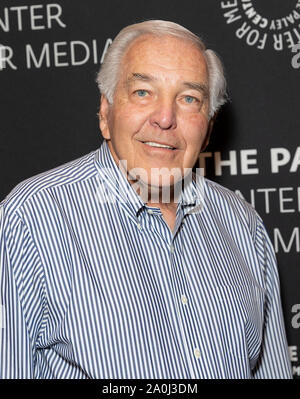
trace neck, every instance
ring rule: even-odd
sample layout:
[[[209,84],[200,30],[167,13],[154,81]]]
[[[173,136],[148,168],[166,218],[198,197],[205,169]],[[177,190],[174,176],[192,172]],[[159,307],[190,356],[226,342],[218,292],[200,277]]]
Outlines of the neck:
[[[178,204],[178,195],[174,195],[179,191],[175,189],[174,190],[174,186],[166,187],[159,187],[147,186],[139,184],[135,181],[129,181],[132,185],[137,193],[148,206],[157,207],[161,210],[164,219],[167,224],[172,232],[173,232],[175,226],[177,206]]]
[[[143,202],[148,204],[150,206],[156,206],[162,209],[170,209],[177,208],[177,204],[179,200],[181,194],[182,186],[182,181],[180,181],[174,185],[166,186],[157,186],[145,184],[140,180],[132,180],[128,179],[129,182],[134,189],[141,198]]]

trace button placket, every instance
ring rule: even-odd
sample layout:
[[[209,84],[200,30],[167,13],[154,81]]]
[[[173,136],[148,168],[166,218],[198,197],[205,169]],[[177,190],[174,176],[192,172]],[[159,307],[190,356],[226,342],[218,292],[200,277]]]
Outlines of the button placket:
[[[173,243],[171,243],[170,248],[171,254],[174,254],[175,250]]]

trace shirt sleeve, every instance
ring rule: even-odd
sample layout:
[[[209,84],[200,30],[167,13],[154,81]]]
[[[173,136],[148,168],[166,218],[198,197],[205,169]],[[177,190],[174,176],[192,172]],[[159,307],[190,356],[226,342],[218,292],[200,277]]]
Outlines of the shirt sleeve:
[[[40,261],[32,239],[27,228],[20,217],[16,216],[9,218],[5,216],[5,207],[0,204],[0,303],[2,316],[0,334],[0,379],[34,378],[38,376],[38,372],[35,368],[36,342],[40,333],[45,307],[45,301]]]
[[[257,379],[288,379],[292,378],[291,364],[289,358],[288,348],[284,323],[280,294],[280,288],[278,270],[274,250],[265,228],[260,218],[258,220],[255,246],[260,265],[264,273],[266,286],[265,315],[262,348],[260,357],[253,371],[253,377]]]

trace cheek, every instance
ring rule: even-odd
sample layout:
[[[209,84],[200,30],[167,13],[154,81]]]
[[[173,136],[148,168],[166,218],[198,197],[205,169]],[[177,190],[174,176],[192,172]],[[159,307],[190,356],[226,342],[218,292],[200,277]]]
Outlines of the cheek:
[[[127,133],[127,135],[131,135],[137,132],[144,124],[147,119],[147,114],[141,110],[137,110],[134,106],[127,104],[127,106],[116,107],[113,113],[116,117],[114,119],[111,124],[112,128],[118,135],[123,132],[123,134]]]
[[[185,121],[184,126],[184,130],[185,134],[184,135],[187,146],[195,146],[196,148],[201,145],[206,135],[208,124],[207,120],[204,116],[197,114],[199,115],[193,115],[189,116],[188,120]]]

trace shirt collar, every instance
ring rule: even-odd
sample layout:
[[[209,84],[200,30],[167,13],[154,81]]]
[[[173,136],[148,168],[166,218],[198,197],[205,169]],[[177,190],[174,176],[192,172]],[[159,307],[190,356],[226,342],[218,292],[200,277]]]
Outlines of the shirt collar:
[[[95,155],[95,162],[99,175],[99,185],[101,185],[102,191],[105,190],[105,198],[101,198],[110,201],[115,201],[119,203],[127,210],[137,216],[143,207],[147,207],[147,206],[128,181],[126,177],[114,160],[106,140],[105,139]],[[182,208],[184,214],[195,213],[199,213],[203,205],[204,178],[193,172],[193,173],[186,177],[179,198],[178,203]]]
[[[184,214],[199,213],[203,207],[204,201],[204,187],[205,181],[204,177],[197,173],[193,172],[191,174],[185,177],[184,182],[183,189],[181,193],[180,201],[179,202],[183,210]]]

